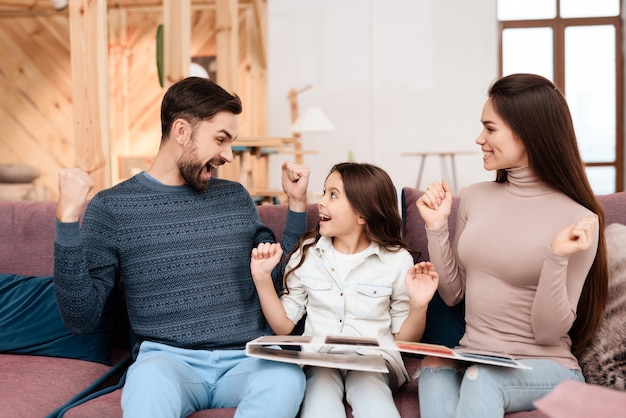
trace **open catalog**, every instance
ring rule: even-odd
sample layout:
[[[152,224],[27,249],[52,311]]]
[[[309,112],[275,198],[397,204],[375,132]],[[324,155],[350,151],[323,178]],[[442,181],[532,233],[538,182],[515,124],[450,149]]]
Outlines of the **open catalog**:
[[[512,368],[529,369],[531,368],[517,361],[510,356],[506,354],[475,350],[459,347],[453,349],[442,345],[414,342],[396,341],[396,345],[381,345],[376,338],[338,336],[329,336],[324,337],[298,336],[264,336],[251,341],[246,344],[246,355],[253,357],[301,365],[309,365],[313,366],[388,373],[386,363],[382,356],[374,354],[360,354],[354,350],[368,351],[363,349],[395,350],[408,353],[448,358],[469,363],[480,363]],[[312,350],[306,350],[309,346]]]

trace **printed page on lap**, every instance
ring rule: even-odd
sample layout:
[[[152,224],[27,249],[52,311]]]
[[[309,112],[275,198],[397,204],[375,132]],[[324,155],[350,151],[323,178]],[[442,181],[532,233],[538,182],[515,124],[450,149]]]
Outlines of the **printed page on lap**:
[[[367,354],[368,349],[398,350],[407,353],[443,357],[465,362],[486,364],[512,368],[529,369],[531,368],[517,361],[507,354],[459,348],[452,349],[442,345],[413,342],[397,341],[395,345],[380,345],[376,338],[334,336],[330,335],[325,337],[297,336],[264,336],[247,343],[246,348],[247,355],[264,359],[305,365],[367,371],[388,372],[385,362],[381,356],[374,354]],[[292,350],[283,350],[279,347],[311,347],[315,350],[300,351]],[[365,355],[354,351],[365,351]]]
[[[382,373],[388,373],[388,369],[382,356],[334,353],[305,352],[292,350],[285,350],[278,348],[272,348],[268,346],[251,344],[246,349],[246,354],[249,356],[273,361],[277,361],[302,365],[365,371],[372,371]]]

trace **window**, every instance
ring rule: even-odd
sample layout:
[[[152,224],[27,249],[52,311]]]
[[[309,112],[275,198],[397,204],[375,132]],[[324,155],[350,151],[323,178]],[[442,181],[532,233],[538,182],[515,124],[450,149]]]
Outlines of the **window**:
[[[501,34],[500,69],[502,75],[520,72],[536,73],[552,80],[566,95],[574,121],[580,151],[592,186],[596,194],[605,194],[624,190],[624,147],[623,86],[621,8],[621,0],[497,0],[497,11]]]

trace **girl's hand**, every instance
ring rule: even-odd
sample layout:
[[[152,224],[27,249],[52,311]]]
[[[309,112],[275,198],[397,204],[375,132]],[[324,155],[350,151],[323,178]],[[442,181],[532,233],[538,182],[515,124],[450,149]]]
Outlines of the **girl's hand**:
[[[431,262],[421,262],[414,265],[407,273],[405,283],[406,291],[412,306],[421,307],[427,306],[437,289],[438,288],[439,276]]]
[[[588,249],[593,242],[593,234],[598,226],[598,217],[594,213],[581,219],[575,223],[568,225],[556,234],[552,242],[551,247],[554,252],[561,255],[570,255],[574,253]]]
[[[253,279],[254,279],[255,283],[267,280],[272,281],[271,273],[275,266],[279,263],[283,252],[279,243],[260,243],[257,247],[252,250],[251,262],[250,266]]]
[[[437,182],[432,183],[425,191],[423,195],[417,200],[416,205],[420,214],[424,221],[427,228],[432,229],[438,229],[446,223],[451,212],[452,202],[452,192],[446,182],[442,181],[441,183]]]
[[[282,172],[281,181],[283,190],[288,196],[290,209],[297,212],[302,212],[306,211],[307,195],[310,174],[310,170],[308,166],[287,161],[282,164]]]

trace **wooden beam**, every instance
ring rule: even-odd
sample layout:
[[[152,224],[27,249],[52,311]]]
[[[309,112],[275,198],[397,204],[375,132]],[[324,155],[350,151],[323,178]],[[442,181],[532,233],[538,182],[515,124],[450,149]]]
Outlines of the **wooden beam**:
[[[240,58],[238,75],[239,83],[237,92],[240,96],[248,98],[240,121],[240,135],[250,135],[257,136],[268,135],[268,101],[261,98],[267,98],[267,62],[265,48],[262,40],[266,37],[262,34],[266,25],[259,23],[259,16],[265,16],[265,12],[254,8],[264,8],[266,5],[264,1],[260,1],[252,7],[241,8],[239,23],[240,27],[239,34]]]
[[[238,74],[239,44],[238,39],[239,29],[238,0],[216,0],[216,57],[217,69],[216,82],[225,89],[231,92],[236,92],[238,88]]]
[[[71,0],[69,5],[71,62],[73,86],[74,140],[76,155],[76,165],[90,174],[95,182],[94,193],[111,185],[109,132],[108,71],[107,13],[105,0]]]
[[[191,58],[190,56],[191,22],[191,0],[163,0],[163,53],[164,61],[163,65],[164,83],[164,89],[188,76]]]
[[[128,116],[129,103],[130,61],[132,52],[128,43],[128,29],[127,8],[115,8],[108,11],[109,33],[109,69],[111,110],[110,115],[110,131],[111,139],[110,144],[112,183],[116,184],[123,179],[120,175],[119,158],[116,156],[129,155],[130,151],[129,114]]]
[[[253,6],[256,26],[258,30],[258,46],[259,48],[258,55],[261,59],[261,64],[263,68],[267,68],[267,39],[268,35],[267,30],[267,0],[253,0]]]

